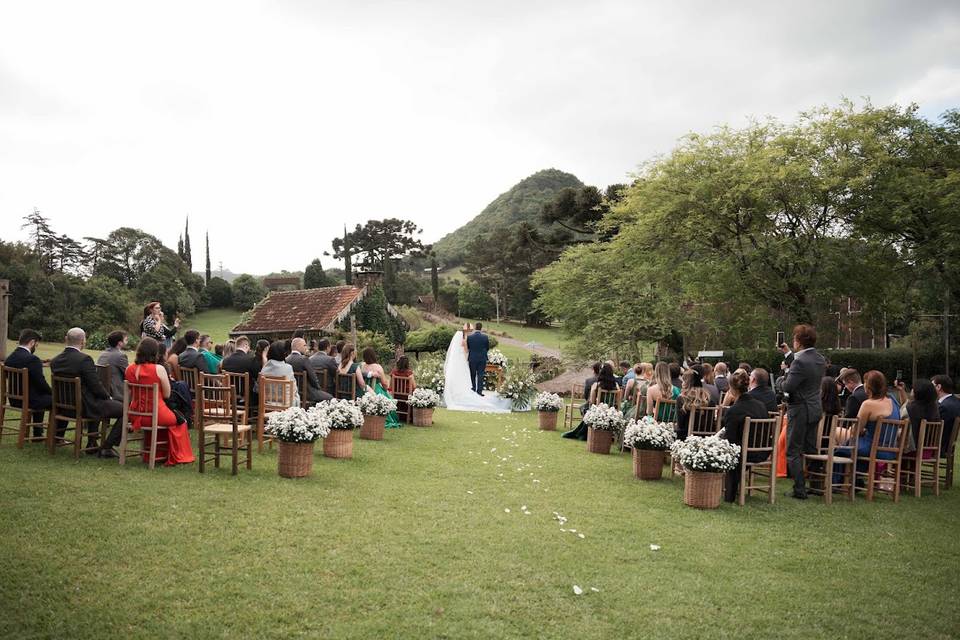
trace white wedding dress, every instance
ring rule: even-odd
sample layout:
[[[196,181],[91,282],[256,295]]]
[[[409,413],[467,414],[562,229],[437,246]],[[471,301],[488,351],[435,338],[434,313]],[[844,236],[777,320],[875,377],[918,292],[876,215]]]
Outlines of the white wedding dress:
[[[457,331],[448,348],[444,365],[444,387],[443,400],[447,409],[458,411],[485,412],[490,413],[509,413],[511,409],[511,403],[509,399],[501,398],[494,392],[486,392],[483,397],[473,391],[470,376],[467,354],[463,347],[463,331]]]

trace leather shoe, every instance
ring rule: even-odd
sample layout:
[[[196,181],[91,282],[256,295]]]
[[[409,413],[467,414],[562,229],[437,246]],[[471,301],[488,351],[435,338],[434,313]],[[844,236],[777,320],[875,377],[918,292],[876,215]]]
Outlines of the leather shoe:
[[[98,458],[119,458],[119,454],[112,448],[105,448],[99,450],[98,454]]]
[[[789,497],[800,500],[804,500],[808,499],[807,493],[800,494],[793,491],[789,491],[785,493],[785,497]]]

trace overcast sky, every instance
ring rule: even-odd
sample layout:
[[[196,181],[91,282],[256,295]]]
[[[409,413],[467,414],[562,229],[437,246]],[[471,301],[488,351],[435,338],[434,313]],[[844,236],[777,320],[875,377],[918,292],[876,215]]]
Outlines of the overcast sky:
[[[0,1],[0,218],[3,240],[27,238],[19,219],[36,205],[57,229],[76,237],[105,235],[117,226],[138,226],[175,248],[186,214],[190,216],[195,265],[202,264],[203,232],[210,230],[212,261],[236,272],[299,270],[329,247],[329,239],[348,225],[384,217],[410,218],[422,226],[424,241],[433,241],[460,226],[520,179],[543,168],[557,167],[598,186],[623,181],[640,163],[671,148],[678,137],[723,123],[742,125],[750,115],[789,118],[810,106],[869,96],[876,105],[917,102],[929,117],[960,104],[960,3],[851,1],[755,2],[580,2],[552,1],[322,2],[54,2]]]

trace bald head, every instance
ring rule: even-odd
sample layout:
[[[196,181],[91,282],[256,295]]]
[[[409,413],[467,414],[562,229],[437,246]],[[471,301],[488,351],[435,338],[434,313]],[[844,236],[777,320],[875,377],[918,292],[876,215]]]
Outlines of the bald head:
[[[306,352],[306,341],[302,338],[294,338],[291,342],[291,350],[299,352],[302,354]]]
[[[83,349],[86,337],[84,330],[78,327],[75,327],[68,330],[66,334],[66,345]]]

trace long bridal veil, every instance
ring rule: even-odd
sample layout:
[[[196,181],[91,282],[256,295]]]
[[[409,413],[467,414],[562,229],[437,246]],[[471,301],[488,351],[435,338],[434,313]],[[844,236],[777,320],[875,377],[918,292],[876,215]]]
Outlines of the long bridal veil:
[[[443,397],[446,408],[451,410],[481,412],[502,413],[510,412],[510,401],[499,398],[496,394],[478,395],[472,389],[467,355],[463,348],[463,331],[457,331],[448,347],[444,367],[444,390]]]

